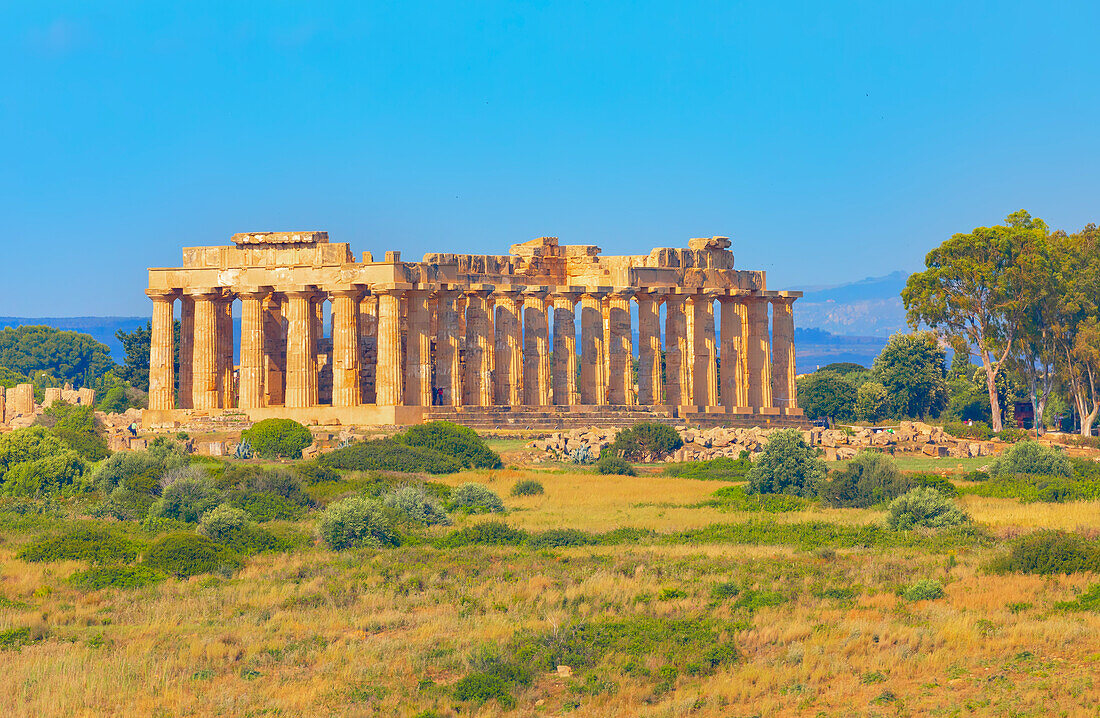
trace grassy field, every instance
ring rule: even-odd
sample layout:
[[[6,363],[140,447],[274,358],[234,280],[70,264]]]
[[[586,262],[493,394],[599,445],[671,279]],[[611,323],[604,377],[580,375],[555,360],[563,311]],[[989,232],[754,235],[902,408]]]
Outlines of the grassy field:
[[[1097,715],[1100,710],[1100,613],[1055,610],[1097,581],[1092,574],[1045,577],[991,574],[983,567],[1004,549],[1004,539],[1045,526],[1100,532],[1100,502],[1020,505],[1016,500],[965,496],[960,502],[990,534],[939,536],[921,532],[860,531],[883,522],[882,510],[819,508],[778,513],[732,512],[704,502],[727,483],[658,476],[608,477],[582,471],[531,467],[443,476],[444,483],[482,482],[505,498],[507,524],[530,531],[572,528],[600,537],[594,545],[552,548],[477,545],[451,549],[429,541],[397,548],[332,552],[315,543],[290,552],[254,555],[237,574],[214,574],[129,590],[78,591],[66,580],[82,563],[27,563],[15,557],[20,547],[52,526],[40,518],[5,514],[0,555],[0,714],[15,716],[206,716],[376,715],[813,716]],[[456,686],[469,676],[499,674],[501,665],[530,674],[485,704],[456,697]],[[903,589],[922,578],[940,581],[946,594],[936,600],[906,600]],[[537,479],[546,489],[543,495],[508,499],[510,487],[521,479]],[[651,530],[620,541],[608,532],[626,528]],[[488,519],[459,516],[457,529]],[[302,531],[315,532],[313,515],[298,524]],[[435,527],[428,538],[455,530]]]

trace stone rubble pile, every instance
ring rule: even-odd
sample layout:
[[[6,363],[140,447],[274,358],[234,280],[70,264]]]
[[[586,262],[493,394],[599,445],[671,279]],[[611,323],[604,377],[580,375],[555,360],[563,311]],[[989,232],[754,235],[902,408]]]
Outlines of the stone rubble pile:
[[[813,429],[801,432],[807,443],[823,449],[826,460],[843,460],[852,458],[863,448],[878,448],[890,452],[922,453],[933,458],[959,458],[994,455],[999,442],[958,439],[945,433],[942,428],[915,421],[903,421],[895,428],[854,427],[850,429]],[[665,462],[701,461],[721,457],[738,458],[743,450],[753,454],[761,452],[769,437],[780,429],[718,427],[707,429],[679,426],[677,430],[684,446],[665,458]],[[569,458],[576,450],[586,450],[593,460],[614,441],[616,429],[594,428],[554,433],[529,443],[528,447],[560,459]]]

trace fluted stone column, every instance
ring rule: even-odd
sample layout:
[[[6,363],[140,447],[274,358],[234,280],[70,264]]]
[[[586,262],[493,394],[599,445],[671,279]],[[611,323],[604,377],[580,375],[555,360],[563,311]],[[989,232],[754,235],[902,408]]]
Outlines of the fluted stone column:
[[[242,303],[242,318],[240,348],[239,399],[239,408],[244,409],[258,408],[264,406],[264,376],[265,372],[264,359],[265,336],[263,303],[268,292],[242,292],[240,296]]]
[[[728,410],[747,405],[744,383],[744,341],[742,331],[742,325],[745,314],[744,305],[737,297],[725,296],[720,299],[721,309],[721,339],[720,396],[722,405]]]
[[[217,306],[218,296],[212,292],[201,292],[193,295],[194,307],[194,315],[192,379],[192,407],[197,410],[209,410],[218,408],[218,370],[219,366],[218,357],[217,335],[218,331]]]
[[[466,299],[465,374],[465,404],[471,406],[491,406],[493,397],[492,374],[493,348],[493,336],[490,305],[488,301],[490,290],[477,289],[464,292]]]
[[[780,297],[772,300],[772,381],[773,405],[785,409],[794,409],[797,405],[795,354],[793,339],[794,326],[793,317],[793,297]]]
[[[272,292],[263,303],[264,361],[264,406],[281,406],[285,404],[286,352],[287,347],[285,319],[283,312],[284,297]]]
[[[661,369],[660,365],[661,349],[659,310],[660,296],[654,292],[639,291],[636,296],[638,304],[639,324],[639,359],[638,382],[638,403],[642,405],[658,405],[662,403]]]
[[[607,345],[609,381],[608,402],[613,405],[632,405],[636,403],[633,389],[632,342],[630,300],[634,292],[630,289],[620,289],[610,294],[608,313],[609,340]]]
[[[495,400],[497,404],[509,406],[520,406],[523,402],[524,391],[523,376],[523,338],[521,313],[523,304],[521,292],[523,287],[510,286],[497,288],[497,294],[495,365]]]
[[[315,340],[313,334],[315,322],[311,291],[287,291],[287,355],[286,396],[285,404],[287,408],[308,408],[316,405],[318,398],[318,381],[316,361]]]
[[[579,294],[570,292],[560,292],[554,294],[552,298],[554,310],[553,355],[553,404],[558,405],[572,405],[577,403],[576,388],[577,366],[576,341],[576,331],[574,309]]]
[[[682,294],[670,294],[666,297],[665,362],[666,386],[666,403],[675,407],[688,406],[691,398],[691,392],[689,344],[687,335],[686,296]]]
[[[694,317],[694,365],[693,378],[694,405],[701,409],[718,406],[717,354],[713,303],[715,296],[713,292],[705,290],[692,298]]]
[[[193,375],[194,353],[194,298],[186,293],[181,296],[181,304],[179,362],[178,399],[177,404],[180,409],[193,409]]]
[[[547,311],[547,292],[541,288],[525,292],[524,325],[524,404],[531,406],[545,406],[550,404],[551,378],[551,355],[549,343],[549,329]]]
[[[607,404],[607,385],[604,356],[604,334],[602,301],[603,293],[598,291],[588,291],[581,295],[581,372],[580,399],[582,404]]]
[[[332,292],[333,354],[333,407],[358,407],[362,402],[359,333],[359,301],[363,291],[357,289],[343,289]]]
[[[405,396],[407,405],[418,406],[432,406],[431,338],[429,292],[424,289],[406,292],[408,311],[408,327],[406,335]]]
[[[772,395],[768,317],[768,298],[756,296],[747,299],[749,327],[747,356],[748,360],[748,404],[756,410],[773,407]]]
[[[435,375],[436,387],[441,390],[443,405],[453,406],[462,405],[462,378],[460,348],[461,325],[456,302],[458,295],[457,291],[443,290],[436,294],[438,322],[436,346],[436,370]]]
[[[149,381],[149,408],[153,410],[170,410],[175,408],[174,333],[174,301],[176,293],[172,292],[146,292],[153,303],[151,330]],[[4,412],[0,410],[0,417]]]
[[[376,392],[378,406],[395,406],[404,404],[404,389],[402,359],[402,346],[400,330],[401,320],[401,304],[402,290],[377,290],[378,302]]]

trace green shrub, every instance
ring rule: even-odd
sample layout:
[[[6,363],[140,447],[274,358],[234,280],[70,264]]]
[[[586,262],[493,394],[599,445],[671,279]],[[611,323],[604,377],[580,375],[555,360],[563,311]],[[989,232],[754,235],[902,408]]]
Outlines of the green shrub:
[[[1055,574],[1068,574],[1080,572],[1100,572],[1100,543],[1086,539],[1078,534],[1055,530],[1042,530],[1016,539],[1010,544],[1009,553],[992,561],[990,568],[996,573]]]
[[[524,542],[529,547],[539,549],[558,548],[591,545],[597,542],[596,537],[576,529],[551,529],[529,535]]]
[[[922,487],[933,488],[946,497],[955,497],[959,495],[958,489],[950,480],[945,477],[938,474],[930,473],[918,473],[907,474],[906,478],[908,483],[911,488]]]
[[[127,396],[126,389],[122,386],[114,386],[109,389],[98,403],[98,410],[110,414],[119,414],[125,412],[130,406],[130,402]]]
[[[989,480],[990,476],[987,472],[980,470],[973,470],[968,472],[961,477],[961,480],[971,482],[981,482]]]
[[[975,495],[1000,498],[1016,498],[1022,503],[1044,502],[1049,503],[1060,503],[1071,501],[1100,500],[1100,480],[1071,478],[1060,476],[1035,476],[1023,474],[1018,474],[992,479],[976,486],[964,488],[964,493]]]
[[[820,490],[821,495],[826,504],[836,507],[867,507],[896,498],[910,489],[910,481],[901,473],[892,457],[879,452],[861,451],[848,464],[845,468],[831,473],[828,480],[822,483]]]
[[[415,486],[405,486],[386,496],[383,500],[383,504],[410,522],[421,525],[449,525],[451,521],[437,499],[426,494],[422,488]]]
[[[255,455],[267,459],[283,458],[300,459],[304,449],[313,443],[313,436],[306,427],[291,419],[271,418],[255,423],[250,429],[242,433],[242,441],[248,441]]]
[[[470,513],[498,513],[504,511],[504,504],[498,495],[484,485],[468,482],[461,485],[452,490],[448,503],[449,510]]]
[[[71,405],[59,401],[46,409],[35,422],[48,428],[50,432],[64,441],[83,459],[90,462],[102,460],[110,455],[107,445],[105,429],[98,420],[92,406]]]
[[[429,449],[455,459],[463,468],[483,468],[492,469],[501,468],[502,464],[500,456],[489,448],[484,441],[473,429],[446,421],[436,421],[412,426],[398,437],[400,441],[409,446]]]
[[[117,487],[124,487],[132,491],[154,495],[160,495],[160,477],[167,472],[187,465],[190,461],[178,445],[162,437],[155,437],[146,451],[117,452],[100,464],[91,477],[96,488],[109,496]]]
[[[802,511],[809,507],[811,501],[802,497],[785,494],[747,494],[743,486],[734,486],[721,488],[711,494],[711,498],[697,505],[710,507],[725,511],[780,513]]]
[[[595,469],[597,473],[607,475],[614,475],[637,476],[637,472],[631,464],[624,459],[609,452],[605,452],[600,456],[595,465]]]
[[[1054,607],[1057,611],[1085,611],[1100,612],[1100,584],[1093,584],[1089,589],[1072,600],[1063,602],[1057,602]]]
[[[207,511],[221,503],[222,497],[204,471],[197,467],[186,467],[169,472],[162,481],[170,482],[163,488],[161,496],[151,507],[149,515],[155,517],[176,519],[190,523],[197,523]]]
[[[260,522],[266,522],[280,520],[295,520],[302,517],[304,511],[303,506],[292,502],[280,495],[269,493],[239,493],[233,492],[227,498],[229,504],[245,512],[254,520]]]
[[[132,561],[136,558],[141,545],[115,531],[101,526],[83,525],[69,530],[59,535],[34,542],[23,547],[17,555],[21,559],[30,562],[51,562],[67,560],[81,560],[96,564],[101,564]]]
[[[500,676],[486,673],[473,673],[459,680],[454,687],[454,696],[456,700],[473,703],[481,705],[491,700],[496,700],[502,708],[507,709],[514,706],[515,702],[510,693],[512,685]]]
[[[326,544],[333,550],[340,550],[362,546],[380,547],[400,545],[400,540],[392,513],[386,509],[380,501],[354,496],[329,505],[323,513],[320,522],[320,533]]]
[[[808,497],[816,495],[820,483],[825,475],[825,465],[814,449],[806,444],[799,430],[787,429],[775,433],[768,440],[762,453],[748,474],[749,482],[748,493],[786,493]]]
[[[981,441],[989,440],[993,435],[991,427],[986,423],[982,421],[974,421],[971,425],[963,422],[948,422],[944,424],[944,431],[949,434],[957,438],[964,438],[973,439]]]
[[[683,445],[681,438],[675,429],[666,425],[650,422],[638,422],[631,427],[619,431],[610,447],[604,451],[630,461],[648,462],[663,458]]]
[[[244,564],[237,553],[225,546],[217,543],[205,536],[192,533],[176,533],[163,536],[152,543],[144,558],[144,565],[149,568],[170,575],[183,578],[221,570],[236,571]]]
[[[1006,427],[994,435],[1006,443],[1016,443],[1025,440],[1029,437],[1028,431],[1017,427]]]
[[[66,442],[40,425],[19,429],[0,435],[0,478],[6,493],[24,496],[40,496],[80,486],[86,471],[86,463]]]
[[[908,601],[914,601],[933,600],[941,598],[945,595],[943,586],[939,581],[932,579],[921,579],[907,587],[901,595]]]
[[[889,505],[886,525],[895,530],[909,530],[917,527],[934,528],[942,528],[958,525],[969,521],[969,517],[951,501],[934,488],[918,487],[895,499]]]
[[[293,470],[301,481],[303,485],[311,485],[328,481],[336,481],[340,478],[338,473],[331,467],[318,461],[314,460],[312,461],[300,462],[295,465]]]
[[[990,473],[994,478],[1017,474],[1057,476],[1072,477],[1072,465],[1061,449],[1045,446],[1033,441],[1021,441],[1008,449],[994,459],[990,466]]]
[[[442,539],[441,546],[448,548],[452,548],[470,545],[521,545],[527,540],[528,534],[521,529],[511,527],[502,521],[484,521],[452,532]]]
[[[525,496],[542,495],[544,492],[544,488],[540,481],[529,479],[519,481],[513,485],[510,494],[513,496]]]
[[[191,524],[177,519],[158,517],[151,517],[147,516],[140,523],[141,529],[148,534],[155,535],[171,533],[187,532],[193,528]]]
[[[217,543],[227,544],[236,539],[247,530],[249,523],[249,517],[244,511],[226,504],[222,504],[203,514],[198,528],[199,532]]]
[[[428,448],[409,446],[393,439],[389,438],[362,442],[348,446],[326,454],[319,459],[321,463],[334,469],[360,471],[392,471],[412,473],[445,474],[458,472],[463,466],[455,459]]]
[[[37,635],[28,627],[13,627],[5,630],[0,630],[0,650],[5,650],[21,648],[23,646],[38,642],[43,636]]]
[[[701,480],[739,481],[745,479],[752,466],[752,461],[746,455],[744,458],[720,457],[704,461],[671,463],[662,468],[662,475]]]
[[[85,591],[91,591],[107,588],[128,589],[139,588],[159,582],[165,579],[165,575],[144,565],[131,566],[99,566],[73,573],[67,581],[76,588]]]

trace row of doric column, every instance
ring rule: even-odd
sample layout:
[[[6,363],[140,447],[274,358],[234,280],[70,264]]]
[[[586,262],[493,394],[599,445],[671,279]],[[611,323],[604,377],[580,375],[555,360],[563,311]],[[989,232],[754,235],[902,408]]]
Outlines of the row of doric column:
[[[200,410],[278,406],[308,408],[322,404],[319,381],[322,360],[331,374],[331,404],[336,407],[412,405],[663,405],[725,411],[795,408],[792,296],[722,290],[562,288],[474,285],[459,290],[450,284],[427,288],[403,286],[322,290],[306,287],[280,291],[208,289],[148,293],[154,302],[150,362],[150,408],[176,409],[173,368],[174,301],[181,299],[178,408]],[[234,385],[232,301],[242,300],[239,374]],[[318,358],[325,300],[332,306],[331,355]],[[368,392],[363,352],[368,342],[375,348],[373,392]],[[634,379],[631,301],[637,302],[639,365]],[[716,332],[715,300],[719,305],[720,332]],[[662,345],[660,306],[666,310]],[[576,321],[580,319],[579,352]]]

